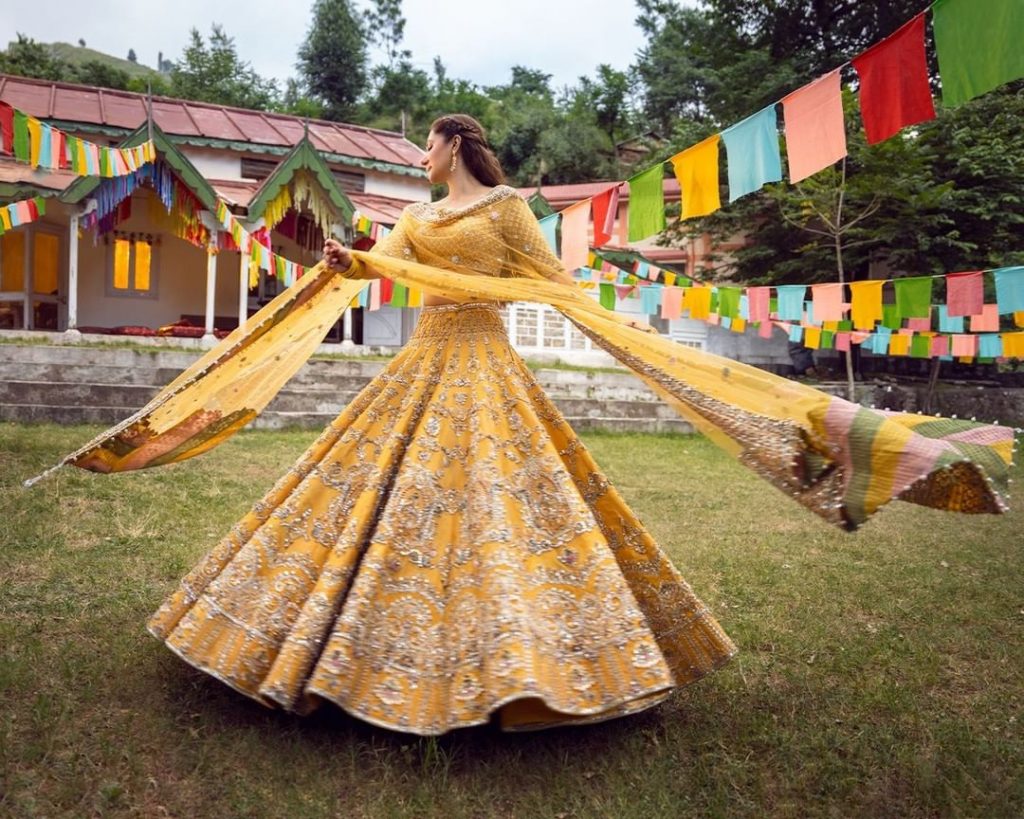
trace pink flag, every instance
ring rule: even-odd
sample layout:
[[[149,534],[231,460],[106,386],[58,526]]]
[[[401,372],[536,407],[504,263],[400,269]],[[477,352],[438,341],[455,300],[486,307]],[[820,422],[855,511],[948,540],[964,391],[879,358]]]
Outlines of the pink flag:
[[[958,357],[973,357],[977,354],[978,336],[964,334],[957,334],[952,336],[952,355]]]
[[[906,318],[907,329],[918,332],[928,332],[931,328],[931,318],[929,317]]]
[[[635,285],[615,285],[616,294],[618,299],[623,300],[630,297],[635,288]]]
[[[946,278],[948,315],[952,317],[961,316],[972,316],[982,314],[984,296],[983,289],[983,273],[979,271],[948,274]]]
[[[376,310],[380,309],[381,299],[380,279],[374,279],[370,281],[369,305],[369,310]]]
[[[619,185],[615,185],[592,199],[593,207],[593,219],[594,247],[600,247],[608,243],[612,236],[618,208],[619,192]]]
[[[562,240],[561,245],[563,266],[570,271],[586,266],[589,254],[587,229],[589,224],[590,212],[590,200],[586,199],[571,206],[562,211]]]
[[[975,315],[970,318],[970,330],[972,333],[985,332],[999,332],[999,322],[998,304],[984,304],[980,315]]]
[[[932,357],[937,357],[949,355],[949,336],[941,334],[934,336],[931,340],[930,352]]]
[[[748,310],[749,320],[754,322],[758,321],[768,323],[770,304],[770,287],[749,287],[746,292],[748,299]]]
[[[851,339],[851,334],[847,332],[841,332],[835,335],[835,350],[842,352],[850,351]]]
[[[790,181],[796,183],[831,165],[847,155],[839,68],[783,98],[785,131]]]
[[[826,321],[841,321],[843,317],[843,285],[838,283],[818,284],[811,287],[812,294],[813,314],[815,323],[819,324]]]
[[[665,319],[676,319],[681,316],[682,304],[683,288],[673,286],[662,289],[661,317]]]
[[[758,334],[760,338],[769,339],[772,337],[773,323],[769,320],[762,320],[760,324]]]

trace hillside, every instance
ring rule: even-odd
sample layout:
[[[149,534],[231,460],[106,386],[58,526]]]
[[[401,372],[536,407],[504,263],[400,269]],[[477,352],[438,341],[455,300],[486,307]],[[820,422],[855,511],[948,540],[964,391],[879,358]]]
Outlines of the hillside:
[[[127,73],[132,77],[140,77],[144,78],[158,73],[156,69],[139,63],[134,63],[126,59],[119,58],[93,49],[61,42],[56,42],[47,46],[55,56],[77,66],[90,61],[97,61]]]

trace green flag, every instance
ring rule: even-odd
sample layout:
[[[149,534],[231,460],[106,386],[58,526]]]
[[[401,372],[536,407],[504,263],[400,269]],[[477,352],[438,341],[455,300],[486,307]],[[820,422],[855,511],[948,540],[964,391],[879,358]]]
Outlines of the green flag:
[[[930,358],[931,341],[929,337],[915,334],[912,338],[911,345],[911,357],[918,358]]]
[[[601,283],[600,288],[599,301],[601,306],[609,310],[614,310],[616,305],[616,295],[614,286],[610,283]]]
[[[894,284],[899,315],[904,318],[928,318],[930,314],[933,281],[933,277],[911,277],[907,278],[895,279]]]
[[[739,317],[739,310],[740,298],[742,294],[742,289],[738,287],[724,286],[717,287],[718,295],[718,311],[721,316],[732,318]]]
[[[407,287],[397,283],[394,283],[390,302],[388,303],[393,307],[403,307],[407,306]]]
[[[1019,0],[937,0],[932,6],[934,32],[942,86],[943,103],[950,107],[956,106],[1010,81],[1024,76],[1024,3]]]
[[[664,208],[663,181],[663,164],[659,163],[652,168],[629,179],[628,241],[639,241],[662,232],[666,224]]]
[[[883,317],[881,323],[883,327],[893,330],[899,330],[902,326],[902,318],[897,304],[883,304]]]

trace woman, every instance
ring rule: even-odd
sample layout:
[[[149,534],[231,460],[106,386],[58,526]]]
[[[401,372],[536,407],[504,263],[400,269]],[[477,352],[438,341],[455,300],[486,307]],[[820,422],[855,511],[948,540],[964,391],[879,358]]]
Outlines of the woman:
[[[431,291],[410,342],[194,570],[149,621],[150,631],[188,662],[267,705],[305,713],[326,700],[373,724],[428,735],[496,719],[508,730],[598,720],[639,711],[723,664],[736,650],[608,481],[508,342],[497,308],[499,298],[548,301],[753,470],[826,519],[852,529],[893,497],[959,511],[998,511],[1014,438],[1002,428],[877,413],[737,362],[693,351],[625,322],[577,291],[550,251],[527,205],[505,184],[479,124],[467,116],[448,116],[433,123],[423,164],[431,181],[449,185],[445,200],[408,206],[392,233],[369,255],[326,242],[325,260],[345,270],[315,269],[187,370],[140,411],[61,461],[97,471],[114,472],[175,462],[206,451],[248,423],[312,350],[362,285],[354,280],[383,275]]]
[[[662,700],[674,686],[697,679],[729,658],[735,649],[594,463],[588,452],[511,347],[495,302],[464,303],[426,294],[419,324],[403,351],[355,399],[287,475],[227,537],[232,558],[224,563],[221,548],[194,570],[151,620],[150,630],[186,661],[266,704],[304,712],[326,699],[367,722],[420,735],[488,722],[496,713],[503,728],[513,729],[607,718],[639,710]],[[549,251],[529,208],[507,185],[478,123],[466,116],[448,116],[433,123],[422,162],[432,183],[448,184],[448,197],[434,204],[411,205],[377,253],[469,268],[488,276],[512,275],[517,264],[532,262],[566,284],[573,284]],[[370,264],[355,263],[345,248],[329,239],[326,260],[362,278],[376,275]],[[435,241],[414,246],[406,229],[411,219],[429,225]],[[533,241],[518,241],[525,227]]]

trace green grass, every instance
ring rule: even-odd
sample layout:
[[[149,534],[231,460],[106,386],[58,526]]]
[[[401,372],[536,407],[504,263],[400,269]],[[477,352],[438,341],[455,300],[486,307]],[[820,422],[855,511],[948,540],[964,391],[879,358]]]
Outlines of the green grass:
[[[741,649],[729,666],[642,715],[588,727],[511,735],[479,727],[428,741],[372,728],[328,707],[305,719],[266,710],[184,664],[144,632],[144,621],[187,570],[303,450],[315,432],[247,433],[192,462],[146,472],[106,477],[67,469],[28,492],[19,483],[95,433],[95,429],[4,425],[0,435],[0,816],[564,817],[791,816],[1007,817],[1024,815],[1024,564],[1021,553],[1024,512],[966,518],[894,503],[852,536],[826,526],[697,437],[587,434],[583,440]]]

